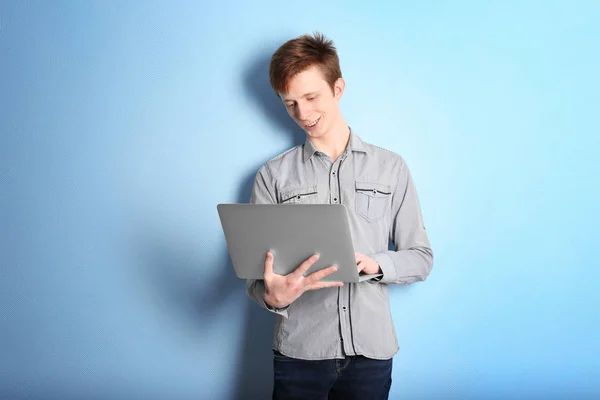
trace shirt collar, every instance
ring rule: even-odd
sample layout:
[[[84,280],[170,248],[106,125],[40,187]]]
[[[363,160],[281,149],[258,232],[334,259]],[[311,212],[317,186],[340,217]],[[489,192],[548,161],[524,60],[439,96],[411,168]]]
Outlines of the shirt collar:
[[[350,132],[350,136],[348,148],[349,148],[353,151],[367,153],[367,147],[359,136],[354,133],[349,126]],[[307,136],[304,144],[303,151],[303,158],[305,162],[311,158],[318,150],[314,146]]]

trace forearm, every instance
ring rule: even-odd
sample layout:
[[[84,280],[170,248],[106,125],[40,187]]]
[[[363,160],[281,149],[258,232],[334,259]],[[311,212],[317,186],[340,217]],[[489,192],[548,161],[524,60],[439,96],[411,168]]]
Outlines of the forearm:
[[[378,282],[389,284],[407,284],[420,281],[424,281],[430,273],[433,265],[433,253],[430,247],[424,246],[420,246],[404,250],[383,252],[372,255],[372,258],[376,260],[380,266],[383,276]]]

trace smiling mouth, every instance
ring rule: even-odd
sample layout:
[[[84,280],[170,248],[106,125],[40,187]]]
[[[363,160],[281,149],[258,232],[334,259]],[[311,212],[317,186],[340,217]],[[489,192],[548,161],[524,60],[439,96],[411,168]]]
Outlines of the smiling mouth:
[[[318,119],[314,121],[309,124],[306,124],[305,127],[308,128],[312,128],[316,126],[319,121],[320,121],[321,117],[318,118]]]

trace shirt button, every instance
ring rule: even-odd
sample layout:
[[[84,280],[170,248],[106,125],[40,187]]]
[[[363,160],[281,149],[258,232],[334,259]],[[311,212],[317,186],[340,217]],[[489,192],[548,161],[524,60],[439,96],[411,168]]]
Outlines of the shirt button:
[[[336,174],[336,172],[334,170],[332,174],[335,176]]]
[[[332,199],[335,201],[333,202],[337,202],[337,198]]]
[[[298,194],[297,199],[300,200],[301,196],[299,195]]]
[[[343,338],[340,338],[340,341],[343,342]]]
[[[347,308],[346,306],[343,306],[343,307],[344,312]]]

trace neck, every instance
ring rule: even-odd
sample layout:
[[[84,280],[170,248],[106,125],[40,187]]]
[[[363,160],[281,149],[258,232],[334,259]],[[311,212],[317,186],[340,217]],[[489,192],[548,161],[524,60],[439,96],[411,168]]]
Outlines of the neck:
[[[347,147],[350,136],[350,130],[345,121],[341,119],[340,123],[336,124],[329,132],[322,137],[313,139],[311,141],[316,149],[328,155],[334,162],[343,154]]]

